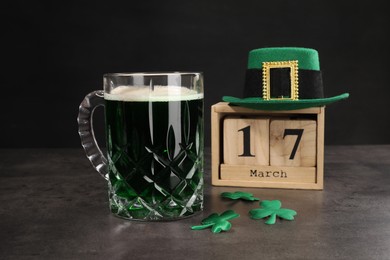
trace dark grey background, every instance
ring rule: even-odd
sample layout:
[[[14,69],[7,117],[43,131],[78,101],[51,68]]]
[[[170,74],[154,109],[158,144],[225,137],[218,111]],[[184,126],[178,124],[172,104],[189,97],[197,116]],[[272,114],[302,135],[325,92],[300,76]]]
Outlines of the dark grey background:
[[[325,86],[325,96],[331,96],[347,92],[352,96],[347,100],[327,106],[325,144],[375,144],[390,143],[388,97],[390,93],[388,78],[390,67],[389,17],[385,1],[320,1],[306,0],[288,1],[282,0],[262,1],[258,0],[244,1],[231,0],[201,1],[178,1],[68,1],[45,3],[38,1],[13,1],[2,6],[1,15],[4,19],[2,33],[2,69],[0,147],[80,147],[76,120],[79,103],[89,91],[102,88],[102,74],[110,72],[164,71],[170,70],[204,71],[205,81],[206,147],[210,142],[210,106],[220,101],[223,95],[241,96],[248,54],[251,49],[272,46],[294,46],[315,48],[319,51]],[[102,136],[103,122],[97,119],[98,135]],[[99,111],[97,117],[102,117],[103,112]]]

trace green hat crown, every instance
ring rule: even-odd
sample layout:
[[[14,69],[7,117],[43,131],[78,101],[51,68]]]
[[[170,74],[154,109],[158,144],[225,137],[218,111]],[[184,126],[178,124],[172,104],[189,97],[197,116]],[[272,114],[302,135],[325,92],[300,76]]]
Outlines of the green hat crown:
[[[308,48],[292,47],[273,47],[269,48],[265,48],[255,49],[249,52],[248,65],[248,69],[261,69],[263,62],[287,61],[294,60],[298,60],[299,69],[314,70],[319,71],[320,69],[319,58],[318,53],[316,50]]]

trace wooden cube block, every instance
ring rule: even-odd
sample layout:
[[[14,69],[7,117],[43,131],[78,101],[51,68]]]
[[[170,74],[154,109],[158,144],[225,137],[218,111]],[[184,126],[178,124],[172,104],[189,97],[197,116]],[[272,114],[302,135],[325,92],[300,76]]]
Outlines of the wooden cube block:
[[[250,118],[228,117],[224,119],[223,126],[223,159],[225,164],[244,165],[269,165],[269,119],[265,118]]]
[[[304,167],[309,166],[316,166],[316,153],[317,149],[316,145],[317,141],[316,137],[317,125],[316,121],[303,119],[297,120],[290,119],[272,119],[270,125],[270,166],[300,166]]]

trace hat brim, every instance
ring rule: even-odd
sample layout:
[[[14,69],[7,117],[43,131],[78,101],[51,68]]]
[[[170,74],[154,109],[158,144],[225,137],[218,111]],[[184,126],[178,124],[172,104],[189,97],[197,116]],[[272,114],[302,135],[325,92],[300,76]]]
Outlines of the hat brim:
[[[243,107],[260,110],[292,110],[308,108],[313,107],[319,107],[327,105],[337,101],[345,99],[349,97],[349,93],[345,93],[340,95],[332,97],[317,99],[286,100],[265,100],[259,97],[239,98],[228,96],[223,96],[222,100],[231,104]]]

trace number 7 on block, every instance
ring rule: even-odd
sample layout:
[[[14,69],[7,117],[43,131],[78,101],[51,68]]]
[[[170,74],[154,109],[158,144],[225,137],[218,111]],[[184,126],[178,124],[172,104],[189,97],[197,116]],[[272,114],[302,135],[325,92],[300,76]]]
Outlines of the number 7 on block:
[[[276,119],[270,121],[270,165],[275,166],[316,166],[316,136],[317,124],[315,120],[311,120],[303,119],[299,120],[283,119]]]

